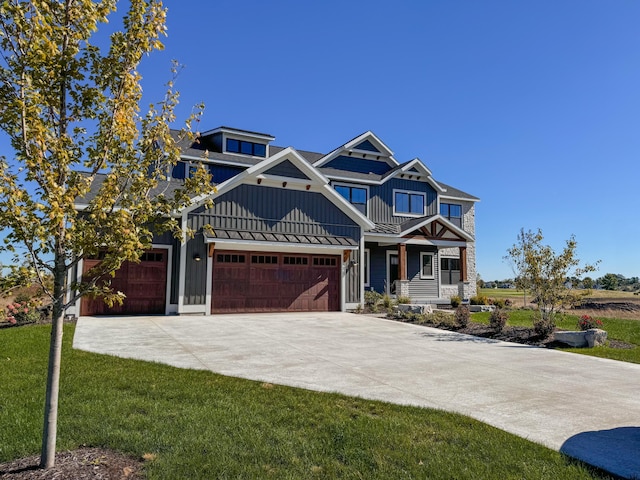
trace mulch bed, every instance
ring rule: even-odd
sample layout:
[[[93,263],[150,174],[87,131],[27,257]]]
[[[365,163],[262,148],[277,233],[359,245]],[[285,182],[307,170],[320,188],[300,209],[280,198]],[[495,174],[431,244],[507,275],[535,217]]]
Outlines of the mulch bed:
[[[81,448],[77,450],[57,453],[54,467],[45,470],[39,468],[40,455],[23,458],[0,465],[0,479],[5,480],[131,480],[144,479],[143,467],[144,461],[137,459],[104,448]]]
[[[449,328],[427,323],[421,325],[429,327],[442,329],[475,336],[503,341],[550,348],[566,347],[567,345],[553,340],[553,337],[542,337],[534,332],[534,328],[519,326],[505,326],[502,332],[496,332],[487,325],[470,321],[467,327],[463,328]],[[607,346],[611,348],[620,349],[631,349],[636,348],[636,345],[617,340],[612,339],[607,341]],[[406,320],[390,317],[392,319],[407,323],[413,323]]]

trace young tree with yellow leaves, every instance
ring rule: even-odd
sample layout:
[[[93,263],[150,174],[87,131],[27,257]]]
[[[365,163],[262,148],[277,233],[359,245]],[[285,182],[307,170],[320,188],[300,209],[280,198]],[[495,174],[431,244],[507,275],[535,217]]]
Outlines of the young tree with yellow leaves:
[[[0,127],[10,139],[13,151],[0,158],[0,228],[7,232],[2,249],[14,251],[18,245],[24,248],[25,258],[52,301],[53,317],[47,383],[41,467],[48,468],[54,465],[63,322],[65,309],[83,295],[101,294],[108,303],[122,301],[121,294],[96,281],[88,281],[78,285],[68,285],[69,274],[81,259],[100,254],[105,257],[93,275],[95,279],[115,270],[125,261],[136,261],[144,250],[150,247],[154,233],[170,230],[180,235],[176,214],[196,196],[205,196],[214,190],[203,167],[176,189],[175,180],[168,189],[167,174],[179,158],[179,149],[169,131],[178,97],[170,81],[165,98],[143,114],[139,107],[142,91],[138,67],[144,55],[162,48],[161,38],[165,33],[166,11],[158,0],[131,0],[120,31],[111,34],[109,48],[101,48],[91,42],[96,32],[116,10],[117,0],[8,0],[0,3]],[[199,118],[201,107],[186,122],[181,134],[190,136],[191,124]],[[98,193],[88,202],[81,201],[90,191]],[[53,287],[43,280],[53,277]]]

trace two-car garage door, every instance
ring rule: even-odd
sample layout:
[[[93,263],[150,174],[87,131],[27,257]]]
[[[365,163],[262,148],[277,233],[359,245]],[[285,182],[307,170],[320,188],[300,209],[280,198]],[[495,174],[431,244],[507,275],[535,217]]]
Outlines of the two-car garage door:
[[[265,252],[216,251],[213,260],[212,313],[307,311],[335,311],[340,309],[340,256]]]

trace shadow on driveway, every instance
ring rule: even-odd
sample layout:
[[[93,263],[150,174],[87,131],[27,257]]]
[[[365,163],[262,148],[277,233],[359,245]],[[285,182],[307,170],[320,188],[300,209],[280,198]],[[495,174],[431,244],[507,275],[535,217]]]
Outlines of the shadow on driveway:
[[[640,479],[640,427],[623,427],[606,430],[582,432],[566,440],[560,450],[564,454],[576,458],[587,459],[590,464],[608,470],[612,470],[612,463],[616,464],[615,472],[625,478]],[[628,455],[629,452],[636,452],[636,455]]]

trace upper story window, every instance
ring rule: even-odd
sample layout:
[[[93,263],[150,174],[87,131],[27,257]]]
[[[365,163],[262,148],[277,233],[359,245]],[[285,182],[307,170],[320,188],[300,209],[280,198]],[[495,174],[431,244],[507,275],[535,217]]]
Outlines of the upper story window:
[[[394,190],[394,215],[413,216],[423,216],[425,212],[425,204],[426,196],[424,193],[398,190]]]
[[[266,157],[266,145],[237,139],[227,138],[226,141],[226,152],[235,153],[239,153],[247,155],[262,157]]]
[[[355,207],[359,211],[363,214],[367,216],[367,189],[362,187],[358,187],[345,185],[335,185],[335,190]]]
[[[451,222],[458,227],[462,228],[462,206],[458,204],[441,203],[440,208],[440,214]]]

